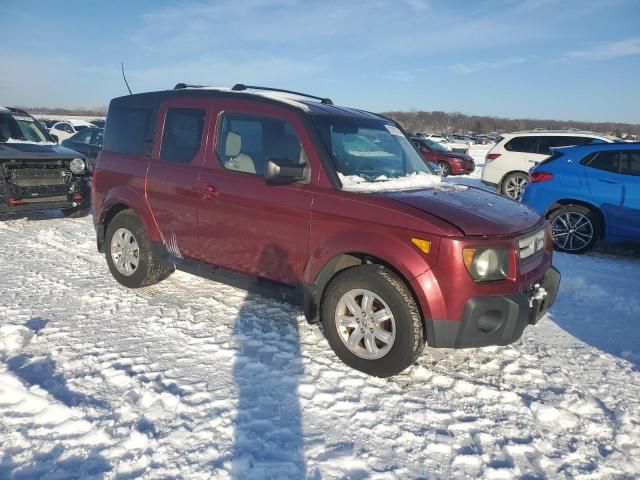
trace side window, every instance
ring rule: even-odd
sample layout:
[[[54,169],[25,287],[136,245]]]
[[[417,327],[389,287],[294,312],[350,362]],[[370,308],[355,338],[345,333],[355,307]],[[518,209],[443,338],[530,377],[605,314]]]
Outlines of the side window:
[[[104,132],[101,130],[95,130],[92,139],[91,144],[100,147],[102,147],[103,143]]]
[[[66,131],[65,128],[65,124],[56,124],[53,128],[56,130],[62,131]]]
[[[596,153],[585,159],[582,163],[592,168],[614,173],[619,173],[619,157],[620,152],[616,151],[605,151]]]
[[[537,153],[545,155],[552,155],[550,148],[555,147],[575,146],[584,145],[592,143],[595,139],[588,137],[566,136],[542,136],[538,142]]]
[[[537,141],[539,137],[531,136],[524,136],[520,137],[516,137],[507,142],[504,147],[506,150],[515,152],[530,153],[534,152],[535,146]]]
[[[635,151],[625,151],[621,152],[620,165],[620,173],[627,175],[640,176],[640,150]]]
[[[167,112],[164,129],[162,145],[160,156],[162,160],[178,163],[190,163],[196,155],[200,149],[206,114],[205,110],[201,109],[181,108],[170,108]]]
[[[80,143],[89,144],[91,143],[92,131],[83,131],[85,132],[78,133],[74,139],[74,141]]]
[[[258,175],[262,175],[267,161],[272,158],[285,158],[300,165],[306,163],[306,158],[299,139],[290,123],[284,120],[271,117],[225,113],[220,120],[220,124],[217,145],[217,154],[222,164],[226,169]]]
[[[104,145],[105,150],[123,154],[140,155],[144,153],[145,140],[150,140],[148,132],[152,114],[152,108],[119,106],[109,108],[109,124],[105,132]]]

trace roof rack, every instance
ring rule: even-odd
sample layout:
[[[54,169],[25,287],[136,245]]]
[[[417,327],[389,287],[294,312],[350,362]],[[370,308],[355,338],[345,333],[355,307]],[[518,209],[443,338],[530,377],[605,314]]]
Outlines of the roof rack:
[[[287,93],[305,97],[321,101],[319,102],[326,105],[333,105],[333,101],[330,99],[316,96],[299,92],[290,90],[275,88],[258,86],[239,84],[237,84],[232,87],[233,92],[234,91],[257,90],[272,91],[274,92]]]
[[[174,88],[174,90],[190,88],[204,88],[207,86],[203,85],[195,85],[183,83],[177,83]]]

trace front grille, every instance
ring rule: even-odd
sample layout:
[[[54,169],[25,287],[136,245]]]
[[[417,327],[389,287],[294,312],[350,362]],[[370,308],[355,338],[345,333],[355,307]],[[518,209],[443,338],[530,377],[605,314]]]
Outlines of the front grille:
[[[32,187],[54,185],[64,185],[66,182],[65,173],[62,168],[42,168],[38,169],[30,168],[21,168],[19,169],[14,169],[11,173],[11,183],[12,183],[20,187]]]
[[[545,244],[546,230],[543,228],[534,233],[521,238],[517,240],[519,257],[521,262],[527,262],[541,255],[544,250]]]

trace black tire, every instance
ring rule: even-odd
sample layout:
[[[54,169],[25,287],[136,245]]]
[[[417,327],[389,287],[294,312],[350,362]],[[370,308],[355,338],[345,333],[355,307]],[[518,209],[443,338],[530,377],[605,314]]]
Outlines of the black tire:
[[[61,210],[63,214],[66,218],[80,218],[88,216],[90,212],[90,208],[84,207],[74,207],[76,208],[63,209]]]
[[[529,179],[528,175],[522,172],[514,172],[505,176],[502,181],[500,187],[500,193],[505,196],[514,200],[520,200],[524,191],[524,189],[528,183]],[[520,187],[516,186],[520,183]]]
[[[154,284],[167,277],[172,271],[171,267],[162,262],[154,252],[150,241],[142,223],[132,210],[125,210],[118,213],[110,222],[107,228],[105,242],[105,253],[109,269],[116,280],[121,284],[129,288],[138,288],[148,286]],[[128,276],[119,272],[114,263],[111,253],[111,247],[115,232],[120,228],[124,228],[130,231],[133,235],[139,247],[139,258],[137,267],[133,273]]]
[[[423,323],[416,303],[406,284],[388,269],[379,265],[363,265],[349,268],[337,274],[328,285],[323,296],[321,308],[321,317],[325,333],[330,345],[338,357],[347,365],[370,375],[381,377],[389,377],[407,369],[421,354],[425,345]],[[395,321],[395,339],[389,351],[381,358],[369,360],[360,357],[347,348],[340,336],[335,318],[338,302],[344,294],[355,289],[366,289],[383,299],[391,311]]]
[[[442,173],[442,177],[446,177],[450,175],[451,171],[451,169],[448,163],[443,161],[439,162],[438,163]]]
[[[598,242],[602,234],[602,223],[599,215],[591,209],[582,205],[566,205],[551,212],[548,216],[549,223],[551,224],[554,244],[554,249],[562,252],[576,254],[582,254],[592,249]],[[567,234],[564,234],[567,226],[569,226]],[[573,234],[573,242],[571,239],[571,231]],[[572,230],[571,227],[579,226]]]

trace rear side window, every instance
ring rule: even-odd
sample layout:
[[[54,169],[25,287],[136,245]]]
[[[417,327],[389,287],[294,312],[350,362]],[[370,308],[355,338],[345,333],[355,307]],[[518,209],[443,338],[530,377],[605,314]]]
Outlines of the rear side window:
[[[306,158],[299,139],[292,125],[287,121],[271,117],[226,113],[220,118],[220,127],[217,145],[217,154],[225,169],[258,175],[263,175],[266,162],[272,158],[285,158],[296,164],[306,164]]]
[[[620,159],[620,173],[628,175],[640,176],[640,151],[622,151]]]
[[[194,158],[200,149],[206,114],[205,110],[201,109],[179,108],[170,108],[167,112],[164,129],[160,158],[166,161],[178,163],[190,163]]]
[[[539,137],[531,136],[524,136],[520,137],[516,137],[510,140],[505,144],[504,148],[509,151],[527,153],[533,153],[535,150],[536,143]]]
[[[619,173],[619,162],[620,152],[616,151],[605,151],[603,152],[598,152],[591,155],[582,161],[583,164],[595,169],[615,173]]]
[[[108,116],[109,122],[105,131],[104,142],[104,149],[110,151],[123,154],[140,155],[144,154],[144,145],[146,140],[152,140],[148,136],[149,126],[152,115],[152,108],[120,106],[112,106],[109,110]]]
[[[541,136],[538,141],[536,153],[544,155],[552,155],[551,147],[556,147],[573,146],[586,145],[591,143],[595,140],[589,137],[569,136]]]

